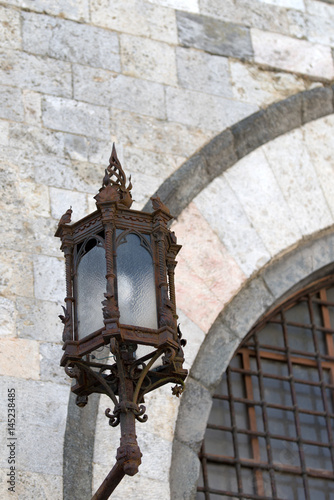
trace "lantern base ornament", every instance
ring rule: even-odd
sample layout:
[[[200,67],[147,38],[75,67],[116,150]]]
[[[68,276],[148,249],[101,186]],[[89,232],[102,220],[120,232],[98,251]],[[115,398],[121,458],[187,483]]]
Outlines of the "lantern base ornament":
[[[143,424],[148,418],[144,404],[146,394],[168,383],[173,383],[172,394],[179,397],[183,391],[187,371],[183,367],[183,348],[186,344],[177,325],[174,276],[176,262],[175,258],[181,247],[177,243],[175,235],[168,226],[172,218],[168,209],[158,197],[152,198],[153,213],[132,210],[131,177],[128,185],[114,146],[99,193],[95,197],[97,210],[80,221],[71,224],[72,207],[60,219],[56,235],[62,242],[61,248],[65,255],[66,283],[66,295],[63,313],[59,316],[64,325],[63,338],[64,343],[61,363],[69,377],[74,378],[76,382],[71,389],[77,396],[77,406],[82,407],[88,403],[89,395],[93,393],[106,394],[115,407],[106,409],[105,413],[111,427],[120,426],[121,433],[120,444],[116,456],[116,463],[91,500],[106,500],[125,475],[133,476],[137,473],[142,457],[137,441],[135,429],[136,420]]]

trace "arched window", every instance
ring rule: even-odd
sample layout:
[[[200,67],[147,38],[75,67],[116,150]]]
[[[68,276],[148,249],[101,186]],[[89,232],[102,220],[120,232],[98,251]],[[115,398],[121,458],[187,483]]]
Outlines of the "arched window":
[[[201,463],[201,472],[198,485],[197,500],[247,499],[314,500],[334,500],[334,281],[333,275],[312,285],[291,297],[268,315],[253,328],[235,354],[216,391],[200,455]]]

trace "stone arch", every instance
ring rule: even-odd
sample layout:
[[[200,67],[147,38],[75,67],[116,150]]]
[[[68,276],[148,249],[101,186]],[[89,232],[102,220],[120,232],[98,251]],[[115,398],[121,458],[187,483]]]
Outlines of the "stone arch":
[[[273,260],[256,275],[247,281],[240,291],[218,316],[207,335],[193,364],[180,405],[175,431],[170,475],[171,495],[172,500],[190,500],[194,498],[199,471],[199,463],[198,454],[205,431],[212,404],[212,395],[235,352],[244,338],[257,321],[291,294],[315,280],[323,277],[334,270],[334,232],[320,233],[290,252],[283,258]]]
[[[274,104],[248,117],[219,134],[189,159],[170,177],[161,186],[156,193],[170,208],[176,218],[187,206],[209,183],[242,158],[260,146],[288,132],[316,119],[333,113],[334,109],[333,104],[334,96],[332,87],[319,87],[309,91],[301,92],[284,100]],[[91,498],[92,472],[91,464],[94,451],[95,428],[99,403],[99,397],[95,396],[90,403],[90,410],[78,411],[75,405],[75,398],[70,397],[69,402],[64,445],[64,498],[68,498],[69,491],[73,500],[82,500]],[[73,489],[73,478],[77,478],[77,487]],[[197,458],[192,448],[188,446],[187,450]],[[80,439],[72,437],[80,431]],[[152,208],[148,205],[143,208],[148,211]],[[189,379],[189,388],[192,382],[196,379]],[[183,442],[177,439],[175,445]],[[254,286],[253,280],[248,286]],[[181,409],[185,408],[183,403]]]

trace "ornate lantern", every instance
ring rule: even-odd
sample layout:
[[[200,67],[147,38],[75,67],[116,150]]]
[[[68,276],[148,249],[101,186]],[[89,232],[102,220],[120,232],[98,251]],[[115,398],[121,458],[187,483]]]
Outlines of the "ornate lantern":
[[[108,408],[105,412],[111,426],[121,425],[121,444],[117,451],[116,464],[93,497],[94,500],[107,499],[125,474],[135,475],[141,462],[141,454],[136,440],[135,421],[145,422],[148,418],[145,413],[144,398],[145,394],[167,383],[175,383],[172,392],[178,397],[182,392],[187,371],[181,367],[184,361],[182,348],[185,344],[177,324],[174,281],[175,259],[181,247],[177,243],[175,234],[167,228],[172,217],[168,209],[158,197],[152,198],[153,212],[149,213],[131,210],[131,177],[128,185],[114,146],[99,194],[95,195],[97,210],[79,221],[71,224],[71,208],[62,216],[56,234],[61,240],[66,263],[66,294],[64,312],[60,317],[64,324],[63,339],[64,354],[61,360],[67,374],[76,381],[71,390],[77,395],[77,405],[86,406],[89,395],[95,392],[108,395],[114,404],[113,412]]]

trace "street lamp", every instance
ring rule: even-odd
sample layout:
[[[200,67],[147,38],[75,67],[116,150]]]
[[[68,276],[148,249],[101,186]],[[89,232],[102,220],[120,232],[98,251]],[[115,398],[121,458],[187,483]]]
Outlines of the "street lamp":
[[[158,197],[152,198],[153,213],[132,210],[131,181],[127,184],[126,176],[118,159],[114,145],[99,193],[95,197],[97,210],[79,221],[71,224],[71,208],[62,216],[55,235],[61,239],[61,249],[65,254],[66,276],[66,294],[64,312],[60,317],[64,325],[63,336],[63,355],[61,363],[68,375],[77,380],[71,390],[77,395],[76,404],[81,407],[86,405],[90,394],[99,393],[108,395],[114,404],[113,412],[109,407],[105,412],[111,426],[115,427],[120,423],[121,433],[120,446],[117,451],[116,463],[94,496],[94,500],[106,500],[125,475],[137,474],[142,456],[136,440],[135,421],[144,422],[148,419],[144,402],[145,394],[167,383],[176,383],[171,392],[177,396],[182,393],[187,372],[182,366],[184,360],[182,347],[186,344],[177,325],[174,277],[176,262],[175,258],[180,249],[174,233],[167,227],[172,218],[168,209]]]

